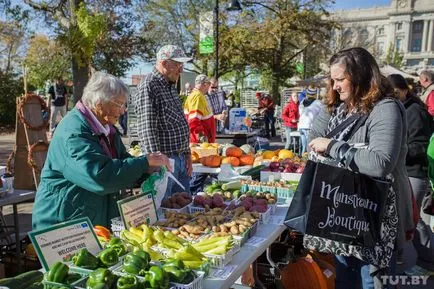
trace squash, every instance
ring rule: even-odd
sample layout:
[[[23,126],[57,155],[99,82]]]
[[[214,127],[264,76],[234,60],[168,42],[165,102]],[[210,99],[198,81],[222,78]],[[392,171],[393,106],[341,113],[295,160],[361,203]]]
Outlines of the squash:
[[[253,165],[254,161],[254,157],[251,155],[245,154],[239,157],[240,165],[244,166],[245,165]]]
[[[327,287],[329,289],[334,289],[335,287],[336,273],[336,269],[334,266],[327,262],[323,259],[319,259],[314,255],[307,254],[306,258],[310,258],[314,260],[318,265],[321,270],[324,277],[326,281]],[[315,253],[317,254],[321,254],[326,256],[331,254],[324,254],[316,252]],[[333,256],[334,258],[334,255],[330,255]]]
[[[227,149],[232,147],[236,147],[235,145],[231,144],[224,144],[221,148],[221,155],[223,156],[227,156],[226,151],[227,153]]]
[[[282,269],[281,274],[281,279],[285,289],[328,289],[327,284],[325,278],[316,262],[314,260],[307,258],[303,257],[298,259],[294,263],[290,263]]]
[[[191,155],[192,163],[198,163],[200,159],[198,153],[194,151],[193,151]]]
[[[241,156],[243,153],[243,152],[240,148],[233,146],[235,147],[228,147],[226,150],[226,156],[233,157],[237,157],[237,158]]]
[[[219,156],[215,155],[211,155],[211,156],[202,157],[200,160],[201,164],[208,167],[219,167],[221,162],[221,158]]]
[[[281,149],[278,154],[279,159],[290,159],[294,158],[295,154],[290,150],[285,149]]]
[[[240,164],[240,160],[236,157],[230,156],[226,156],[228,157],[223,157],[223,159],[221,161],[222,164],[230,164],[235,167],[239,166]]]
[[[276,154],[272,151],[266,150],[268,151],[264,151],[262,155],[264,159],[272,159],[275,155]]]

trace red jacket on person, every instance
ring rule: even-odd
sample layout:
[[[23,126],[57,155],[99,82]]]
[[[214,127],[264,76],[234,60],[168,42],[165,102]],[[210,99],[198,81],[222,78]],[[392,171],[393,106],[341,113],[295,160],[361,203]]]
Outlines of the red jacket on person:
[[[297,128],[297,123],[299,119],[300,115],[299,114],[299,108],[298,104],[297,104],[291,100],[287,104],[284,108],[282,112],[282,116],[281,116],[285,126],[291,128]]]

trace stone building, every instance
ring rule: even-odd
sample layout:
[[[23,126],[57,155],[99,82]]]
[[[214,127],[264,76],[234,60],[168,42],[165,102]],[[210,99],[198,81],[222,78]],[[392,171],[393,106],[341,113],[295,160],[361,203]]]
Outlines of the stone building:
[[[417,72],[423,69],[434,69],[434,0],[391,0],[389,6],[376,7],[365,9],[341,10],[336,11],[332,17],[342,24],[342,29],[334,31],[333,40],[331,46],[334,51],[349,47],[360,46],[367,48],[380,60],[385,60],[387,53],[391,54],[391,51],[396,50],[403,56],[403,68],[411,72]]]

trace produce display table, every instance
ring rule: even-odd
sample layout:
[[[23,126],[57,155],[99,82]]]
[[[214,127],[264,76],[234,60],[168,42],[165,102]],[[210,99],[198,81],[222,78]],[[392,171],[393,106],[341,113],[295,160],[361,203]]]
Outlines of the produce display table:
[[[233,144],[239,147],[245,144],[249,144],[253,146],[254,146],[257,137],[259,133],[259,130],[256,130],[246,133],[223,134],[217,134],[215,143],[225,144],[230,143],[228,144]]]
[[[199,173],[218,174],[221,172],[221,168],[220,167],[216,168],[207,167],[202,165],[203,164],[195,163],[193,165],[193,172]],[[246,171],[252,168],[252,166],[241,166],[237,167],[234,167],[234,169],[237,173],[241,174]]]
[[[235,267],[228,276],[224,276],[226,279],[209,278],[203,279],[202,288],[211,289],[226,289],[231,287],[235,282],[261,254],[265,252],[268,247],[275,241],[286,228],[282,223],[286,215],[289,205],[282,206],[277,206],[276,212],[272,217],[268,224],[260,224],[258,228],[257,232],[253,238],[256,237],[263,238],[263,240],[255,246],[250,245],[247,243],[242,247],[238,253],[234,255],[232,260],[226,267],[232,266]]]
[[[14,228],[13,231],[6,228],[3,230],[0,227],[0,231],[4,231],[0,234],[3,235],[9,236],[13,233],[15,234],[16,250],[16,255],[19,257],[21,253],[20,242],[20,236],[19,219],[17,205],[21,203],[29,201],[33,201],[35,197],[35,191],[31,190],[14,190],[7,195],[7,196],[0,198],[0,207],[8,205],[13,205],[13,217],[14,223],[12,227]],[[21,264],[20,262],[17,264]]]

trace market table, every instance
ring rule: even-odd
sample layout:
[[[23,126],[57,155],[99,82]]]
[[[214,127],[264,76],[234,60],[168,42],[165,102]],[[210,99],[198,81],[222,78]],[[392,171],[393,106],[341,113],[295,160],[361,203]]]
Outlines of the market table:
[[[215,168],[203,166],[202,164],[198,163],[193,163],[193,172],[198,173],[218,174],[221,172],[221,168],[219,167]],[[233,167],[233,168],[237,173],[241,174],[246,171],[252,168],[254,166],[241,166],[237,167]]]
[[[216,143],[225,144],[229,143],[233,144],[239,147],[245,144],[249,144],[253,146],[255,145],[256,139],[256,138],[259,134],[259,130],[254,130],[250,132],[229,133],[219,134],[216,135]]]
[[[7,196],[0,198],[0,207],[11,205],[13,206],[13,217],[14,223],[12,227],[15,229],[12,231],[6,230],[8,231],[4,233],[8,235],[15,233],[16,251],[16,255],[19,257],[21,253],[20,242],[20,236],[19,221],[17,205],[21,203],[29,201],[33,201],[35,197],[35,191],[31,190],[14,190],[7,195]],[[20,261],[18,264],[20,265]]]
[[[211,289],[226,289],[231,287],[235,282],[261,254],[265,252],[266,250],[281,234],[285,230],[286,226],[282,224],[287,212],[289,205],[284,205],[276,207],[276,212],[267,224],[260,224],[254,237],[259,237],[265,239],[256,246],[249,245],[248,241],[244,246],[242,246],[239,252],[234,255],[232,261],[225,267],[236,266],[234,270],[224,279],[210,278],[203,279],[202,288]]]

